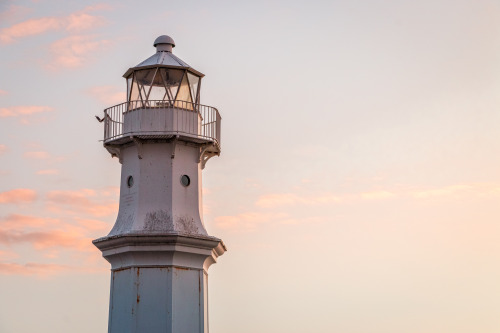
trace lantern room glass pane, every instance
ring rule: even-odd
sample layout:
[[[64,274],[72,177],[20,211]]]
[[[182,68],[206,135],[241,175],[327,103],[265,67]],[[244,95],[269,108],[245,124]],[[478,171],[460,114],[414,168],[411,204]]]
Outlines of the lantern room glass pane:
[[[139,87],[135,79],[135,74],[134,77],[132,84],[129,103],[129,109],[133,109],[136,108],[137,101],[141,102],[141,100],[139,92]]]
[[[164,98],[169,100],[174,101],[177,94],[178,88],[180,84],[181,80],[183,76],[183,72],[182,70],[166,68],[160,68],[160,72],[164,82],[167,89],[167,96]]]
[[[148,101],[149,101],[151,106],[159,106],[165,104],[163,103],[162,103],[165,99],[168,100],[167,94],[167,90],[163,79],[160,70],[158,70],[153,80],[151,89],[149,93]]]
[[[198,98],[198,92],[199,82],[200,78],[188,72],[188,79],[190,87],[192,99],[193,103],[198,103],[199,99]]]
[[[184,75],[177,95],[176,100],[174,105],[177,107],[192,110],[193,108],[189,83],[188,85],[187,75]]]
[[[137,82],[139,90],[140,95],[142,100],[145,104],[147,106],[151,106],[147,102],[147,98],[151,88],[154,76],[155,76],[157,69],[158,68],[153,68],[151,69],[135,71],[135,81]]]
[[[133,74],[131,74],[127,79],[127,102],[130,101],[130,95],[132,84]]]

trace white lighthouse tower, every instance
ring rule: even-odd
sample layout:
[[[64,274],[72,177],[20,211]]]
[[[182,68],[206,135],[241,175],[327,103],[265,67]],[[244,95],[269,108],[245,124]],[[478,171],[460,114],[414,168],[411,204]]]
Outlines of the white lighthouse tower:
[[[208,159],[220,153],[220,116],[216,108],[199,104],[201,81],[204,75],[191,67],[172,53],[175,44],[172,38],[160,35],[155,41],[156,53],[124,74],[127,82],[127,102],[104,109],[104,147],[122,163],[119,212],[114,226],[108,235],[93,242],[102,252],[104,258],[111,263],[111,286],[108,333],[208,333],[207,271],[226,250],[222,240],[208,235],[203,222],[202,207],[202,171]]]

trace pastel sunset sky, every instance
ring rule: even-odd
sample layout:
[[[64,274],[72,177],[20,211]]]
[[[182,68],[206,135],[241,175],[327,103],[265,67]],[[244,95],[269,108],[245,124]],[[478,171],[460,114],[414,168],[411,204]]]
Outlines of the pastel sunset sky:
[[[200,102],[216,107],[222,115],[222,156],[210,159],[203,173],[204,219],[209,234],[222,238],[229,250],[209,272],[210,330],[217,333],[285,332],[290,333],[499,333],[500,327],[500,4],[499,0],[229,1],[123,1],[0,0],[0,333],[82,333],[107,331],[110,267],[90,240],[106,235],[114,224],[118,208],[120,165],[102,146],[103,127],[95,118],[105,108],[125,101],[126,85],[123,73],[156,52],[152,44],[157,36],[167,34],[177,42],[173,53],[204,74]]]

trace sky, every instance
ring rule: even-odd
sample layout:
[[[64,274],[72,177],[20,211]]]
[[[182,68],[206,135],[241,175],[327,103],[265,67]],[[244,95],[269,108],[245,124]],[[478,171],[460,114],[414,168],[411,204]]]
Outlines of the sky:
[[[222,238],[229,250],[209,270],[210,330],[219,333],[287,332],[392,333],[499,333],[500,325],[500,4],[497,0],[245,1],[124,1],[0,0],[0,333],[49,332],[106,332],[110,278],[109,265],[90,241],[106,235],[113,226],[118,208],[120,165],[102,146],[103,126],[94,119],[105,108],[125,101],[126,84],[122,74],[154,53],[153,40],[164,33],[175,39],[174,54],[205,75],[201,89],[201,103],[216,107],[222,116],[222,156],[210,159],[203,173],[204,221],[209,234]]]

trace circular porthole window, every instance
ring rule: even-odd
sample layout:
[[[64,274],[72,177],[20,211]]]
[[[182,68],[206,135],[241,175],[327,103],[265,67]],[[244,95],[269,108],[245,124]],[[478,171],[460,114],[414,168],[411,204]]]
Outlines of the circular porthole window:
[[[134,180],[132,176],[128,176],[127,181],[127,185],[130,189],[133,186],[134,182]]]
[[[190,185],[190,180],[189,176],[185,175],[182,175],[180,180],[182,185],[186,187]]]

